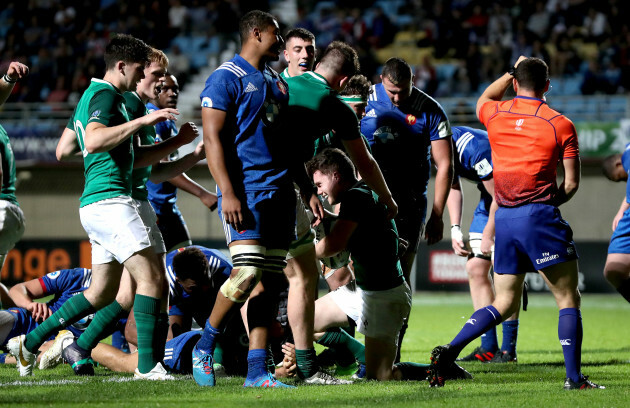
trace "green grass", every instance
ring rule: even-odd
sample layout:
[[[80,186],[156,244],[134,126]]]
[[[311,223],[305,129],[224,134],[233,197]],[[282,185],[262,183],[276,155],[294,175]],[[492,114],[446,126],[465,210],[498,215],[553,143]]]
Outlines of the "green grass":
[[[492,365],[469,363],[464,366],[476,377],[470,381],[449,381],[442,389],[431,389],[426,382],[385,383],[363,382],[348,386],[329,387],[303,386],[293,390],[278,390],[242,389],[243,378],[220,379],[215,388],[201,388],[189,377],[166,383],[134,382],[129,380],[131,375],[117,375],[100,368],[96,368],[96,376],[92,378],[74,377],[68,365],[47,371],[36,371],[34,376],[25,379],[18,377],[15,366],[0,366],[0,404],[15,407],[46,406],[84,406],[97,407],[120,406],[139,408],[144,407],[275,407],[361,407],[378,405],[382,407],[437,406],[468,407],[624,407],[630,405],[630,306],[618,295],[583,295],[584,340],[583,345],[583,372],[596,382],[606,386],[607,390],[564,391],[562,387],[565,376],[561,349],[557,337],[557,309],[551,295],[530,295],[529,311],[521,313],[518,348],[518,364]],[[420,294],[415,296],[411,324],[404,342],[403,361],[427,362],[432,347],[451,341],[471,313],[470,298],[463,294]],[[470,352],[477,344],[476,340],[463,353]]]

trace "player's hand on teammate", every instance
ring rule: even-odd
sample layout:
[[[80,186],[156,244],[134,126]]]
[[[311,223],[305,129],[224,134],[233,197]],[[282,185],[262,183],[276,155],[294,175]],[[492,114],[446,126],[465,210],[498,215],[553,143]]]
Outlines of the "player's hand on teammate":
[[[460,227],[457,225],[451,226],[451,231],[452,247],[456,255],[466,257],[470,255],[470,251],[467,250]]]
[[[42,322],[49,317],[52,313],[48,307],[45,303],[33,302],[28,305],[26,309],[30,312],[33,318],[36,321],[41,323]]]
[[[235,230],[240,232],[244,230],[243,225],[244,218],[243,216],[241,202],[233,193],[229,193],[223,192],[222,205],[222,213],[224,222],[232,226]]]
[[[619,211],[615,216],[613,219],[612,224],[612,231],[614,232],[616,229],[618,225],[618,224],[623,216],[624,212],[623,211]]]
[[[182,144],[183,145],[190,143],[196,139],[199,135],[199,132],[196,126],[193,122],[188,122],[182,125],[177,136]]]
[[[444,226],[442,218],[432,214],[429,219],[426,225],[425,232],[425,237],[428,245],[432,245],[442,240],[443,236],[443,230]]]
[[[165,109],[161,109],[150,113],[142,117],[143,123],[146,126],[153,126],[158,123],[168,120],[177,120],[176,115],[180,115],[178,109],[166,108]]]
[[[282,350],[284,354],[283,362],[282,366],[285,370],[285,377],[294,377],[297,372],[297,366],[295,352],[295,346],[291,343],[285,342],[282,346]]]
[[[487,236],[483,233],[480,248],[480,249],[483,255],[487,256],[491,256],[493,251],[494,243],[494,238],[492,237]]]
[[[388,219],[394,219],[398,213],[398,206],[396,202],[394,200],[392,196],[391,195],[388,199],[380,197],[379,196],[379,201],[386,205],[387,209]]]
[[[199,160],[205,159],[206,155],[203,141],[200,141],[193,152],[194,156]]]
[[[521,55],[518,59],[514,65],[514,68],[516,68],[520,62],[522,62],[524,60],[528,59],[528,57]]]
[[[200,199],[203,204],[211,211],[213,211],[217,208],[218,202],[218,198],[216,194],[209,192],[205,192],[205,191],[201,193]]]
[[[303,201],[308,205],[308,207],[312,212],[315,218],[311,224],[313,226],[318,226],[323,219],[324,215],[324,209],[322,204],[318,197],[315,193],[312,193],[311,196],[306,198],[302,196]]]
[[[10,62],[10,64],[6,74],[12,81],[17,81],[22,79],[29,75],[29,67],[26,65],[16,61]]]

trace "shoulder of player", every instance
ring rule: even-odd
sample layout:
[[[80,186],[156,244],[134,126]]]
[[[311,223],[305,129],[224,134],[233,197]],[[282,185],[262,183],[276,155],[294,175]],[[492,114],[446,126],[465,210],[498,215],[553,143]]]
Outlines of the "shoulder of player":
[[[260,71],[253,72],[249,72],[242,67],[234,61],[227,61],[220,65],[208,78],[207,83],[218,83],[227,84],[240,81],[244,78],[254,74]]]
[[[430,96],[414,86],[411,93],[409,104],[410,108],[414,111],[419,113],[436,112],[444,112],[442,106],[434,99]]]

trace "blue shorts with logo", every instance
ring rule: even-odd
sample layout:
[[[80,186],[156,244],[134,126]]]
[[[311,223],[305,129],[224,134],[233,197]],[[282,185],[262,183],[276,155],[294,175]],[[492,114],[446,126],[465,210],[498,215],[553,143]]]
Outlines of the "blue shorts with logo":
[[[192,350],[193,348],[201,337],[202,333],[201,331],[188,331],[170,340],[165,344],[164,363],[171,372],[178,374],[192,374]]]
[[[243,218],[243,231],[237,231],[230,225],[225,222],[222,212],[222,194],[218,199],[218,212],[222,222],[228,246],[232,241],[247,240],[257,240],[268,249],[288,249],[291,242],[295,240],[296,210],[296,194],[292,187],[275,190],[247,192],[240,196]]]
[[[616,228],[612,235],[608,249],[608,253],[615,253],[626,254],[630,253],[630,210],[627,210],[623,215]]]
[[[495,255],[494,268],[496,273],[503,274],[520,274],[540,270],[553,265],[577,259],[578,255],[573,238],[573,233],[568,223],[562,219],[559,209],[551,205],[539,203],[534,203],[512,208],[499,207],[495,216],[496,229],[495,236]]]
[[[469,233],[482,233],[488,221],[489,216],[489,212],[492,201],[492,197],[486,192],[482,190],[480,200],[474,212],[472,221],[469,229]]]

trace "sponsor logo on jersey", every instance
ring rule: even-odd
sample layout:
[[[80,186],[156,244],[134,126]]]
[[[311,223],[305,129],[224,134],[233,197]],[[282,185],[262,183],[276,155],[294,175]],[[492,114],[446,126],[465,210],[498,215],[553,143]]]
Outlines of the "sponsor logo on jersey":
[[[560,339],[560,342],[561,346],[570,346],[571,344],[571,339]]]
[[[278,88],[282,94],[286,95],[287,91],[287,89],[285,85],[280,81],[277,81],[276,83]]]
[[[244,93],[249,93],[253,92],[258,91],[258,89],[255,85],[250,82],[249,82],[246,87],[244,91]]]
[[[542,258],[538,259],[536,259],[536,263],[539,264],[545,263],[559,258],[559,255],[557,254],[551,254],[548,252],[543,252],[542,254]]]
[[[49,279],[53,280],[59,277],[60,275],[60,271],[56,271],[52,272],[47,274],[47,275]]]
[[[476,321],[476,319],[473,319],[471,318],[467,320],[466,324],[468,324],[475,325]]]
[[[377,129],[374,133],[374,137],[375,141],[383,144],[395,140],[398,136],[394,129],[388,126],[384,126]]]
[[[406,117],[406,121],[408,125],[412,126],[416,124],[417,119],[414,115],[408,114]]]
[[[204,97],[203,96],[201,105],[202,107],[211,108],[213,104],[211,99],[208,97]]]
[[[488,160],[484,158],[484,159],[474,165],[474,169],[475,169],[479,177],[481,178],[485,177],[493,171],[492,166],[488,161]]]
[[[92,117],[97,117],[99,116],[101,112],[100,110],[97,110],[93,112],[91,116]]]
[[[524,119],[519,119],[516,121],[516,125],[515,130],[519,131],[522,130],[522,126],[524,122]]]

